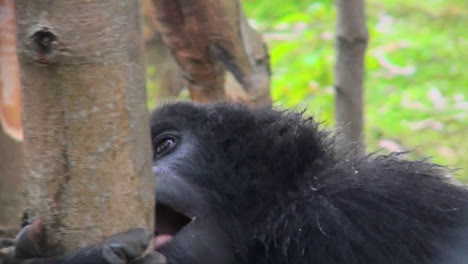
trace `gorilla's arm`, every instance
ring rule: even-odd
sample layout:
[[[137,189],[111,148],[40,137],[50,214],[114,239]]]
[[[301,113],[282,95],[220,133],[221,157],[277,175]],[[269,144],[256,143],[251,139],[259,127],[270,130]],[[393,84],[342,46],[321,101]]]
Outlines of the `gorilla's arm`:
[[[43,246],[45,237],[45,233],[39,219],[31,224],[25,227],[17,237],[15,245],[14,251],[0,258],[0,264],[127,264],[164,264],[164,258],[157,252],[152,252],[145,256],[143,256],[151,241],[152,235],[142,229],[133,229],[129,231],[115,235],[106,240],[101,244],[77,250],[69,254],[53,257],[47,257],[43,256]]]

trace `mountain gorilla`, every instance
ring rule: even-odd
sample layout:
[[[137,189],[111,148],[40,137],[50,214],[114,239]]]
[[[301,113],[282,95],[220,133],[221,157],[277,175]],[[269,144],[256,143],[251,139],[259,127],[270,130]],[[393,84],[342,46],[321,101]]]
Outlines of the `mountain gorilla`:
[[[155,234],[150,235],[139,229],[116,235],[99,245],[56,258],[40,258],[41,225],[37,221],[24,229],[17,240],[15,264],[27,259],[27,263],[88,264],[160,263],[157,259],[162,253],[170,264],[371,264],[457,264],[468,263],[468,190],[448,177],[445,168],[426,162],[401,160],[397,154],[386,156],[341,156],[335,153],[333,136],[319,128],[313,119],[296,112],[273,110],[269,108],[253,109],[242,105],[222,103],[211,105],[200,105],[189,103],[175,103],[161,107],[152,114],[151,125],[154,153],[154,172],[156,176],[158,200]],[[155,251],[144,257],[139,257],[152,238]]]

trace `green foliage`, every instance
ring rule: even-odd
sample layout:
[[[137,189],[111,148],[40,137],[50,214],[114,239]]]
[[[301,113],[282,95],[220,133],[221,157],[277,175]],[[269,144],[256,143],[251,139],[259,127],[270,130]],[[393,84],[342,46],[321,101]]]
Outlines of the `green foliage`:
[[[413,158],[434,157],[434,161],[464,169],[456,174],[468,181],[468,142],[465,138],[468,132],[468,74],[466,66],[468,59],[468,12],[466,0],[433,0],[419,1],[397,0],[367,0],[367,7],[370,42],[366,59],[366,136],[370,152],[384,148],[388,150],[411,149]],[[317,115],[323,120],[333,120],[333,99],[334,29],[336,17],[333,0],[297,0],[293,1],[271,0],[243,0],[244,8],[253,25],[263,33],[269,45],[273,72],[272,96],[277,104],[287,107],[307,107],[308,111]]]

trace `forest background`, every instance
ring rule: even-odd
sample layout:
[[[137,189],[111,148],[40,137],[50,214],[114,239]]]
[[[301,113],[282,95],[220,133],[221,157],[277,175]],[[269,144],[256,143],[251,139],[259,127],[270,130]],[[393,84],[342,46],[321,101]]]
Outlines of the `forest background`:
[[[456,172],[458,178],[468,182],[468,139],[468,74],[466,64],[468,60],[468,6],[465,0],[434,0],[418,1],[396,0],[367,0],[366,4],[367,20],[370,40],[366,56],[365,99],[365,134],[367,151],[384,153],[410,150],[410,158],[417,159],[430,157],[432,161],[460,170]],[[332,127],[334,118],[333,108],[333,70],[335,57],[334,34],[337,13],[332,0],[243,0],[244,9],[250,22],[263,36],[269,47],[273,75],[271,93],[275,104],[281,107],[304,109],[324,122],[327,127]],[[155,107],[154,97],[149,96],[149,107]],[[158,70],[148,66],[148,76]],[[148,87],[151,96],[153,84],[149,80]]]

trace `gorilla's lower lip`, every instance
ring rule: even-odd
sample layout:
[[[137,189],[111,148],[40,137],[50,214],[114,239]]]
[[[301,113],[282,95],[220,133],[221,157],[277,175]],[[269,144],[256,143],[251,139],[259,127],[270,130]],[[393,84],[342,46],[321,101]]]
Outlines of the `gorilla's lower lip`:
[[[158,249],[170,242],[177,233],[189,223],[192,221],[192,218],[184,214],[179,212],[167,205],[160,203],[158,203],[156,207],[156,218],[154,244],[155,249]]]

